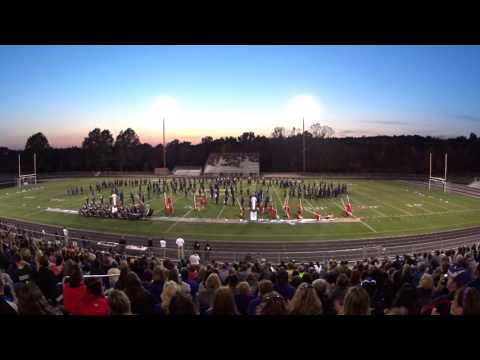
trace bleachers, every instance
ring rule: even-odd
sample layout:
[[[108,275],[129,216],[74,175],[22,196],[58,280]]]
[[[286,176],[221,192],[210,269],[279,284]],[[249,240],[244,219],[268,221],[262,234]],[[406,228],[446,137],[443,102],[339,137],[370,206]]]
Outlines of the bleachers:
[[[469,185],[469,187],[476,188],[476,189],[480,189],[480,180],[477,179]]]
[[[154,170],[154,174],[158,176],[165,176],[170,174],[169,169],[167,168],[155,168]]]
[[[202,168],[200,167],[199,167],[178,166],[174,168],[173,173],[174,177],[175,176],[197,177],[200,176],[202,172]]]
[[[228,174],[255,175],[259,175],[260,172],[259,153],[226,153],[222,154],[218,153],[212,153],[207,160],[204,170],[204,175]]]

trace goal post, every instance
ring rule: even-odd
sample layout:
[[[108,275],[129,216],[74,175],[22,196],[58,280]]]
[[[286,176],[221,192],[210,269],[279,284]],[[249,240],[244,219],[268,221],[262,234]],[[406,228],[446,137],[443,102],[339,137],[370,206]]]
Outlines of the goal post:
[[[447,165],[448,155],[449,154],[445,153],[444,158],[444,177],[436,177],[432,176],[432,153],[429,153],[429,171],[428,186],[428,190],[431,191],[431,184],[434,183],[439,183],[443,185],[443,192],[447,192]]]
[[[34,163],[34,172],[30,174],[23,174],[22,176],[21,167],[21,154],[18,154],[18,171],[17,184],[20,189],[25,186],[31,185],[33,184],[37,185],[37,174],[36,157],[36,153],[34,153],[33,161]]]

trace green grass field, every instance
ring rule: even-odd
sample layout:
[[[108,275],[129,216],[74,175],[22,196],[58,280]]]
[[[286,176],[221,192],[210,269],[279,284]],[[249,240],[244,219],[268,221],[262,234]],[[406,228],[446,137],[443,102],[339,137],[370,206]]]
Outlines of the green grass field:
[[[48,212],[46,208],[56,208],[78,210],[88,195],[66,196],[66,187],[78,185],[87,188],[104,179],[98,178],[82,179],[49,180],[22,192],[15,187],[0,190],[0,216],[21,220],[112,233],[133,234],[147,236],[163,236],[170,238],[181,236],[187,239],[224,240],[234,241],[261,240],[283,240],[287,241],[329,239],[348,239],[393,236],[425,233],[470,227],[480,225],[480,200],[456,194],[437,191],[428,192],[425,186],[415,185],[400,181],[348,180],[338,180],[348,184],[349,195],[354,211],[354,215],[361,218],[362,222],[342,223],[304,224],[222,224],[194,223],[152,220],[144,221],[132,221],[94,218],[88,218],[77,215]],[[201,217],[215,219],[239,219],[239,206],[225,206],[209,201],[207,208],[199,212],[192,210],[192,197],[177,193],[174,197],[175,217]],[[320,208],[322,214],[330,213],[337,217],[343,217],[340,199],[304,200],[305,217],[314,217],[310,212],[315,208]],[[281,207],[285,190],[274,187],[270,194],[275,200],[279,215],[284,216]],[[155,211],[154,216],[163,216],[163,196],[155,196],[148,202]],[[293,216],[298,206],[298,200],[290,197],[290,205]],[[133,189],[126,187],[124,191],[126,200]],[[256,185],[252,184],[250,188],[254,190]],[[329,178],[329,182],[338,183]],[[110,194],[105,190],[105,197]],[[245,181],[244,190],[247,186]]]

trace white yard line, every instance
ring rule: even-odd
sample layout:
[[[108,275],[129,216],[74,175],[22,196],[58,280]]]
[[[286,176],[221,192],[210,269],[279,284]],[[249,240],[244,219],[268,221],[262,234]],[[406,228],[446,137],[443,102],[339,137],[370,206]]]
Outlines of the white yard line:
[[[442,215],[446,215],[454,213],[458,213],[475,212],[480,212],[480,209],[469,209],[465,210],[455,210],[440,212],[434,212],[427,214],[428,213],[423,214],[407,215],[394,215],[388,217],[392,218],[409,217],[423,216]],[[370,217],[373,218],[382,218],[380,217]]]
[[[364,205],[361,203],[357,202],[360,206],[364,206],[368,207],[368,210],[372,210],[378,213],[379,215],[380,213],[380,217],[389,217],[389,216],[380,211],[375,208],[371,207],[368,206],[370,205]],[[355,197],[356,199],[356,195],[354,196],[351,196],[352,201],[354,198]]]
[[[179,222],[180,221],[178,221],[174,223],[164,232],[166,233],[170,232],[171,229],[176,226]],[[182,217],[186,218],[185,217],[192,211],[193,211],[193,208],[191,209],[185,213]]]
[[[375,229],[365,222],[361,220],[360,219],[360,223],[361,223],[371,230],[372,231],[376,233],[377,231]]]
[[[400,208],[396,207],[392,205],[379,200],[379,199],[374,198],[373,196],[367,195],[365,194],[365,197],[367,197],[376,201],[387,206],[392,208],[393,209],[400,211],[408,215],[412,216],[415,215],[407,211]],[[363,194],[364,194],[364,193],[357,190],[356,191]]]
[[[216,218],[219,219],[221,214],[222,214],[226,206],[224,204],[222,208],[223,209],[221,209]]]

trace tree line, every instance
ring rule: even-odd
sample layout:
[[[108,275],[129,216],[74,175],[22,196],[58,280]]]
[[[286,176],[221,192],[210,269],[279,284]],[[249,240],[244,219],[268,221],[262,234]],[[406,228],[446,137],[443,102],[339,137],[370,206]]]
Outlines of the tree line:
[[[467,174],[480,172],[480,140],[473,132],[467,137],[444,139],[414,135],[335,138],[332,129],[315,124],[305,132],[307,172],[404,173],[427,174],[429,151],[434,154],[433,165],[434,173],[440,175],[443,170],[443,154],[448,152],[448,173]],[[154,168],[163,167],[163,146],[143,143],[133,129],[129,128],[120,132],[115,139],[110,131],[97,128],[90,131],[83,141],[81,147],[53,148],[49,145],[48,139],[41,133],[34,134],[27,141],[22,156],[22,173],[33,172],[33,153],[37,153],[37,172],[102,171],[153,171]],[[297,129],[287,130],[278,126],[269,137],[246,132],[237,137],[223,137],[215,139],[209,136],[203,138],[198,144],[174,139],[166,145],[167,168],[172,169],[177,165],[188,166],[203,166],[211,152],[256,152],[260,154],[260,167],[262,172],[297,172],[302,170],[302,142],[303,132]],[[17,157],[19,152],[0,146],[0,173],[18,173]]]

